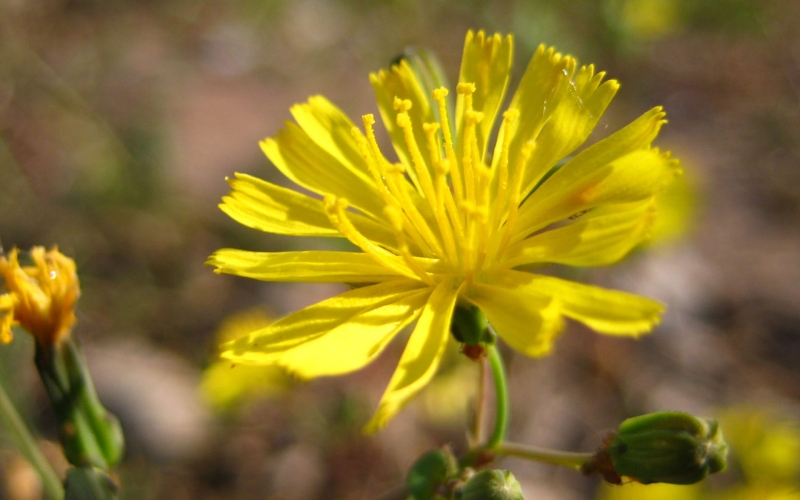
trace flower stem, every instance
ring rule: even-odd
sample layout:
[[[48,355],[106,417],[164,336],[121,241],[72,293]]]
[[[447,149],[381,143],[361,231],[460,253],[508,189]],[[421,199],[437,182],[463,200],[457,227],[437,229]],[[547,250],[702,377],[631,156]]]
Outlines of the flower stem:
[[[494,428],[492,433],[484,447],[486,450],[493,450],[502,443],[505,437],[506,430],[509,417],[509,404],[508,391],[504,364],[502,358],[496,345],[492,344],[488,348],[489,355],[488,358],[491,370],[495,388],[495,401],[496,407]]]
[[[584,453],[568,452],[532,446],[518,443],[508,442],[503,442],[494,448],[494,451],[499,454],[519,457],[567,467],[579,471],[586,462],[594,457],[594,453]]]
[[[479,369],[478,388],[477,392],[471,432],[470,438],[471,438],[470,446],[478,446],[483,440],[483,433],[484,417],[486,402],[486,386],[488,379],[488,366],[485,359],[481,359]]]
[[[38,445],[0,383],[0,423],[12,434],[16,441],[20,451],[37,472],[42,482],[43,487],[48,497],[54,500],[63,500],[64,492],[61,482],[52,467],[47,461]]]

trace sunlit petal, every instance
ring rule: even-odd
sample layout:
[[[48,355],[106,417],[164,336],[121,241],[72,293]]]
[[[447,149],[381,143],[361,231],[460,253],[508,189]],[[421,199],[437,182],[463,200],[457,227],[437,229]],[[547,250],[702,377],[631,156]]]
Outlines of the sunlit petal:
[[[435,374],[445,350],[450,329],[450,322],[458,291],[453,286],[453,281],[448,279],[443,281],[436,287],[425,305],[418,323],[410,337],[399,364],[381,400],[374,416],[365,427],[365,432],[373,432],[381,428],[411,400],[428,382]]]
[[[512,65],[513,43],[511,36],[502,37],[498,34],[489,37],[482,31],[476,34],[471,31],[466,36],[459,79],[459,83],[473,83],[476,89],[472,96],[472,107],[483,114],[483,119],[477,126],[477,141],[480,158],[485,158],[488,141],[507,87]],[[463,156],[464,132],[463,116],[465,108],[463,95],[459,95],[456,110],[456,121],[458,156]]]
[[[515,271],[504,271],[496,274],[496,279],[505,286],[526,293],[534,293],[553,298],[558,301],[562,313],[566,316],[583,323],[598,332],[614,335],[630,335],[635,336],[649,331],[659,322],[665,306],[657,302],[634,294],[591,286],[553,277]]]
[[[501,266],[508,268],[529,264],[556,263],[577,266],[601,266],[615,263],[624,257],[633,249],[644,241],[655,216],[652,199],[623,205],[611,205],[594,210],[571,224],[536,234],[509,247]]]
[[[400,275],[381,265],[365,253],[322,251],[274,252],[255,252],[233,249],[222,249],[215,252],[206,263],[217,267],[216,272],[236,275],[266,281],[285,281],[331,283],[373,283],[399,279]]]
[[[352,290],[300,310],[282,318],[269,326],[222,345],[222,357],[237,362],[248,364],[271,364],[275,362],[275,354],[286,351],[303,343],[317,338],[360,315],[384,305],[396,302],[423,289],[420,284],[407,280],[380,283]]]
[[[558,302],[551,297],[531,291],[483,284],[475,284],[469,287],[466,298],[481,309],[499,336],[516,350],[532,357],[540,357],[550,352],[554,340],[563,328],[559,313]]]

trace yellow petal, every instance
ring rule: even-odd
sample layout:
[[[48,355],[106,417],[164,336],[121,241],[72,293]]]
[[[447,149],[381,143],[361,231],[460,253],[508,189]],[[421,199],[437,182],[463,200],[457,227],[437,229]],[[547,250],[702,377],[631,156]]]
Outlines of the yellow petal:
[[[288,371],[304,379],[348,373],[364,367],[379,355],[390,341],[405,327],[418,318],[430,294],[430,289],[422,289],[410,294],[405,294],[393,302],[362,312],[317,338],[304,343],[283,353],[276,353],[275,358],[276,363]]]
[[[511,70],[513,59],[513,41],[510,35],[502,37],[498,34],[487,36],[482,30],[476,34],[470,30],[467,34],[462,59],[459,83],[474,83],[476,90],[472,95],[473,109],[483,113],[483,119],[477,126],[476,132],[479,152],[481,159],[485,157],[487,143],[499,108],[503,101]],[[464,131],[464,96],[459,94],[457,99],[456,118],[458,157],[463,157]]]
[[[633,294],[591,286],[553,277],[516,271],[504,271],[496,274],[494,278],[505,286],[523,292],[535,293],[550,297],[558,301],[562,313],[566,316],[583,323],[601,333],[616,335],[638,335],[650,331],[660,320],[661,315],[665,308],[661,303]]]
[[[415,282],[408,280],[398,280],[354,289],[300,310],[289,315],[264,328],[222,345],[222,357],[238,363],[251,364],[275,364],[275,353],[280,353],[317,338],[358,316],[372,310],[398,301],[426,289]]]
[[[266,281],[312,282],[321,283],[373,283],[399,279],[400,275],[379,264],[367,254],[359,252],[311,251],[281,252],[254,252],[235,249],[220,249],[213,254],[206,263],[216,267],[216,272],[236,275]]]
[[[450,323],[458,292],[454,287],[452,279],[445,279],[436,287],[425,305],[418,323],[410,337],[397,368],[380,402],[375,414],[365,427],[364,432],[370,433],[380,429],[406,405],[431,379],[436,372],[446,347],[450,328]]]
[[[331,195],[335,197],[347,199],[350,205],[378,220],[383,220],[383,211],[384,203],[372,179],[358,168],[347,162],[342,162],[320,146],[299,126],[291,122],[286,122],[286,128],[282,129],[275,138],[268,138],[260,143],[262,150],[281,172],[294,182],[320,195]]]
[[[529,161],[522,184],[522,199],[541,179],[544,174],[557,162],[571,153],[587,139],[619,88],[619,84],[613,80],[601,83],[605,73],[594,74],[594,66],[581,67],[566,93],[559,101],[553,113],[537,139],[536,147]]]
[[[324,210],[322,201],[246,174],[236,173],[234,179],[227,179],[232,189],[224,198],[220,208],[235,220],[246,226],[267,232],[297,236],[334,237],[343,237],[331,224]],[[389,248],[394,248],[396,244],[396,237],[389,228],[357,213],[349,213],[349,219],[361,233],[372,241]]]
[[[511,136],[511,140],[509,148],[509,164],[510,174],[517,166],[517,162],[523,146],[527,141],[535,139],[556,108],[569,87],[569,77],[575,66],[575,60],[569,57],[564,57],[552,48],[547,49],[544,45],[540,45],[531,60],[508,109],[519,111],[519,118],[510,125],[508,132]]]
[[[398,156],[405,165],[409,167],[413,164],[409,148],[406,142],[403,130],[397,123],[397,112],[394,107],[395,98],[410,100],[412,107],[407,111],[413,127],[414,138],[422,153],[422,157],[428,164],[427,143],[427,138],[423,129],[423,124],[435,121],[430,99],[425,93],[422,86],[407,62],[403,60],[388,70],[382,70],[377,73],[370,74],[370,79],[384,125],[390,136],[391,141]],[[427,165],[432,179],[436,177],[432,165]],[[415,170],[408,167],[406,171],[411,177],[415,177]]]
[[[537,263],[556,263],[577,266],[597,266],[613,264],[624,257],[645,239],[654,219],[653,198],[640,202],[621,205],[610,205],[593,210],[574,223],[534,235],[509,247],[501,265],[508,268]]]
[[[466,298],[482,311],[499,336],[516,350],[531,357],[539,357],[551,352],[553,342],[562,329],[563,325],[559,313],[557,301],[547,296],[534,292],[491,285],[475,283],[468,290]]]
[[[14,297],[10,294],[0,295],[0,344],[6,344],[11,342],[13,338],[13,334],[11,328],[14,323],[13,309],[14,307]]]
[[[670,183],[678,173],[677,162],[671,159],[668,154],[660,154],[657,149],[638,149],[605,164],[593,164],[583,161],[575,163],[581,156],[568,163],[543,183],[522,205],[512,241],[517,241],[551,224],[594,208],[612,204],[624,204],[645,200],[652,197]]]
[[[220,208],[233,219],[248,227],[268,232],[301,236],[341,236],[331,225],[323,209],[321,201],[248,175],[236,172],[235,179],[227,179],[232,191],[224,197]]]
[[[308,103],[294,105],[291,109],[292,114],[299,125],[315,143],[335,158],[340,163],[348,166],[360,173],[362,180],[366,182],[372,182],[372,177],[368,167],[360,152],[355,139],[352,134],[355,126],[351,120],[337,107],[324,97],[319,95],[309,98]]]

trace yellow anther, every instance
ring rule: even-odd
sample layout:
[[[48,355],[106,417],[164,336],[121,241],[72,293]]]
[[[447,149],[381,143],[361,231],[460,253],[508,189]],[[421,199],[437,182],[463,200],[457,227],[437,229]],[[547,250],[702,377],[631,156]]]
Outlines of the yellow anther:
[[[410,110],[412,106],[412,102],[407,99],[403,100],[398,97],[394,97],[393,106],[395,110],[396,110],[400,113],[405,113]]]
[[[484,115],[482,112],[478,112],[470,109],[465,112],[464,116],[468,124],[472,125],[476,124],[483,120]]]
[[[384,213],[389,220],[392,226],[395,231],[400,232],[403,230],[403,217],[400,209],[394,206],[386,206],[384,209]]]
[[[374,115],[372,114],[364,114],[366,115],[362,115],[362,120],[366,129],[366,127],[371,127],[375,122]]]
[[[529,159],[533,152],[536,147],[536,142],[533,140],[529,140],[524,143],[521,149],[521,154],[526,160]]]
[[[469,216],[473,215],[476,209],[476,205],[471,201],[463,200],[459,205],[459,210],[465,214]]]
[[[434,165],[435,171],[437,175],[446,176],[450,171],[450,160],[444,159]]]
[[[514,108],[510,108],[503,113],[503,118],[509,122],[513,122],[514,121],[519,117],[520,113],[519,109]]]
[[[471,95],[476,91],[476,87],[474,83],[462,82],[457,85],[457,93],[464,95]]]
[[[432,91],[432,96],[434,100],[438,101],[445,98],[449,93],[449,92],[446,88],[442,87],[436,89]]]
[[[423,131],[427,134],[434,133],[440,129],[440,124],[435,122],[430,122],[432,123],[424,123],[423,126]]]
[[[411,121],[409,116],[408,113],[404,112],[400,112],[397,116],[396,121],[397,125],[402,128],[406,128],[411,126]]]
[[[394,163],[386,166],[386,170],[388,174],[404,174],[406,170],[406,167],[401,163]]]

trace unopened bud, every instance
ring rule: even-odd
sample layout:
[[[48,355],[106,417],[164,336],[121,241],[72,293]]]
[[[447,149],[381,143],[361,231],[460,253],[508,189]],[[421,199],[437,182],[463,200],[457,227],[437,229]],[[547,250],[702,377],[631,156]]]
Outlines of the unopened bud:
[[[418,459],[411,468],[407,476],[407,485],[414,500],[433,500],[444,487],[449,478],[456,474],[457,468],[457,462],[451,451],[447,447],[426,452]]]
[[[487,329],[488,321],[480,309],[474,306],[467,304],[457,304],[453,313],[451,325],[451,330],[456,340],[467,345],[475,345],[481,343],[493,344],[495,339]]]
[[[684,412],[658,412],[624,420],[607,448],[615,471],[620,475],[630,477],[641,483],[646,484],[661,482],[682,485],[694,483],[704,479],[707,475],[725,470],[728,447],[716,420],[695,417]]]
[[[484,470],[474,475],[460,488],[456,492],[455,498],[458,500],[524,500],[521,486],[512,473],[506,470]]]

